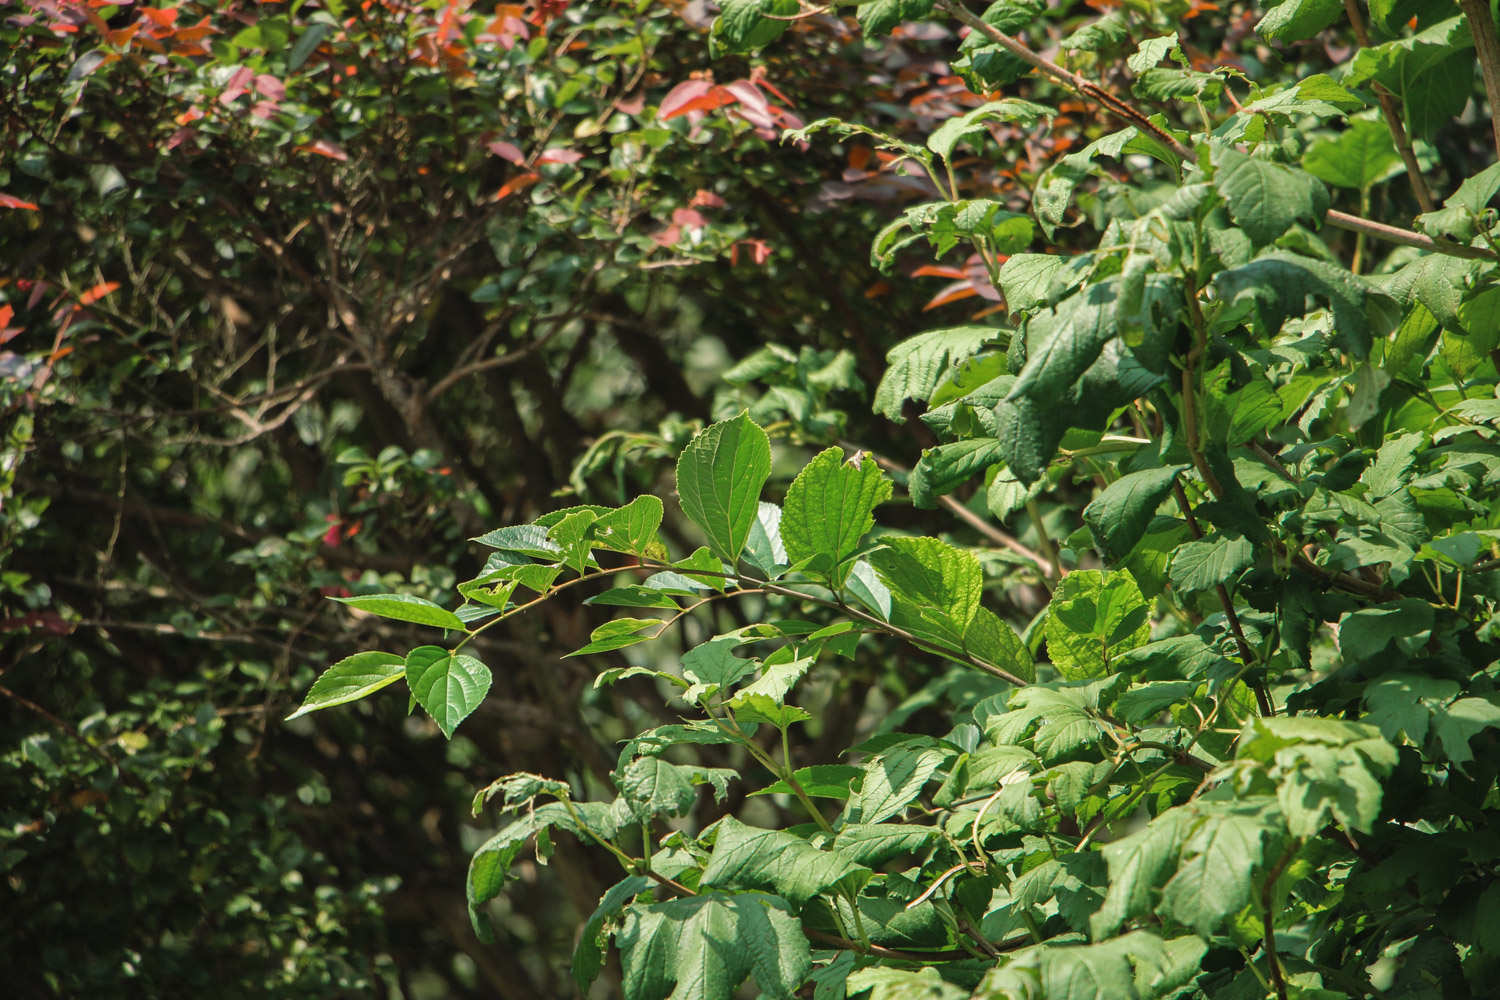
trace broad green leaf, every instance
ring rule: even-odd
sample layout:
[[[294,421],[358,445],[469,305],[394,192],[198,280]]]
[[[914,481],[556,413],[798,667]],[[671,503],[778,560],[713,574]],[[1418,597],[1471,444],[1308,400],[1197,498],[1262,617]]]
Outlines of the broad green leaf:
[[[1377,184],[1402,173],[1402,162],[1386,125],[1379,120],[1362,118],[1350,121],[1348,128],[1337,136],[1314,143],[1302,157],[1302,166],[1310,174],[1331,185],[1367,191]]]
[[[394,654],[375,651],[368,651],[355,654],[337,662],[325,670],[313,684],[300,707],[284,721],[289,721],[312,712],[358,700],[393,683],[405,674],[405,660]]]
[[[774,579],[786,571],[791,561],[787,554],[780,527],[783,511],[778,505],[760,501],[757,507],[756,520],[752,523],[742,558],[767,578]]]
[[[1345,12],[1343,0],[1282,0],[1266,13],[1256,25],[1256,31],[1269,40],[1287,44],[1306,40],[1343,18]]]
[[[843,449],[834,446],[820,453],[800,472],[787,490],[780,526],[788,560],[793,564],[812,559],[809,569],[825,575],[835,589],[840,588],[852,568],[849,558],[858,550],[860,541],[873,525],[873,509],[891,496],[892,486],[872,457],[860,453],[857,464],[845,463]]]
[[[780,699],[767,694],[745,691],[740,691],[727,703],[734,712],[736,722],[741,726],[764,724],[770,725],[781,731],[787,730],[791,725],[811,719],[811,714],[799,707],[785,703]]]
[[[889,621],[892,613],[892,600],[890,591],[880,579],[868,561],[861,559],[856,562],[845,584],[846,590],[870,611],[878,615],[884,620]]]
[[[1133,73],[1140,74],[1153,67],[1169,56],[1180,60],[1182,55],[1177,32],[1172,32],[1167,35],[1143,40],[1138,46],[1136,52],[1127,58],[1127,66]]]
[[[1309,301],[1326,304],[1332,309],[1336,339],[1357,358],[1367,357],[1374,329],[1367,311],[1367,299],[1372,297],[1370,285],[1344,268],[1281,250],[1268,252],[1240,267],[1220,272],[1214,279],[1215,290],[1228,304],[1228,314],[1250,313],[1268,337],[1279,333],[1287,319],[1304,316],[1310,312]]]
[[[451,738],[456,726],[479,706],[491,686],[492,678],[490,670],[475,657],[428,645],[418,647],[409,652],[405,660],[405,677],[414,699],[427,711],[447,738]]]
[[[1379,727],[1382,736],[1395,743],[1403,734],[1418,747],[1425,745],[1433,714],[1454,700],[1460,691],[1458,683],[1448,679],[1405,674],[1383,677],[1365,689],[1364,698],[1369,710],[1362,721]]]
[[[682,658],[683,676],[693,684],[683,695],[686,700],[693,702],[724,690],[756,669],[756,661],[735,655],[733,650],[749,641],[742,629],[709,640],[684,653]]]
[[[1112,560],[1122,560],[1145,534],[1157,509],[1170,493],[1177,476],[1189,466],[1175,465],[1130,473],[1113,482],[1085,508],[1082,515],[1098,541],[1105,556]]]
[[[659,635],[664,623],[659,619],[619,618],[609,621],[595,628],[591,634],[591,641],[584,646],[565,655],[569,657],[587,655],[619,649],[655,638]]]
[[[976,326],[963,326],[930,331],[904,341],[891,349],[886,358],[888,367],[875,392],[873,411],[897,422],[904,420],[901,411],[907,399],[926,400],[953,368],[982,349],[985,344],[997,338],[999,331],[992,327]]]
[[[850,765],[813,765],[795,771],[793,776],[804,792],[811,797],[844,800],[849,796],[851,783],[864,772],[862,768]],[[784,780],[778,780],[772,784],[751,794],[755,795],[776,794],[793,795],[792,786]]]
[[[858,994],[862,1000],[965,1000],[970,995],[968,991],[944,980],[937,968],[930,967],[915,971],[884,967],[869,967],[852,972],[847,979],[847,988],[850,994]]]
[[[790,1000],[811,971],[810,946],[786,900],[759,892],[732,894],[709,892],[695,896],[627,907],[615,939],[620,952],[623,972],[623,995],[631,1000],[663,1000],[670,995],[675,1000],[732,1000],[739,985],[752,975],[761,994],[774,1000]]]
[[[1424,641],[1433,623],[1433,607],[1426,601],[1412,598],[1364,608],[1345,614],[1339,621],[1338,632],[1340,653],[1346,663],[1354,664],[1373,657],[1394,641],[1404,652],[1411,652]]]
[[[934,538],[887,536],[880,538],[884,547],[870,554],[869,560],[892,594],[895,615],[907,610],[920,627],[955,645],[960,643],[979,607],[983,584],[982,574],[978,561],[972,554]]]
[[[704,531],[715,554],[732,566],[739,558],[756,518],[760,492],[770,473],[771,465],[769,441],[763,430],[743,413],[737,417],[711,425],[695,435],[683,452],[677,464],[677,488],[684,513]]]
[[[923,18],[931,12],[934,0],[860,0],[856,13],[856,18],[866,39],[875,39],[887,34],[902,22]]]
[[[632,874],[607,890],[593,913],[584,924],[573,954],[572,973],[581,995],[587,995],[592,984],[603,969],[607,936],[605,924],[615,922],[628,902],[655,883],[645,876]]]
[[[870,870],[839,852],[819,850],[803,839],[785,831],[747,826],[730,816],[717,823],[713,852],[698,884],[703,888],[760,889],[785,898],[798,910],[815,896],[838,883],[853,887],[869,879]]]
[[[1134,580],[1126,573],[1082,570],[1070,573],[1059,583],[1048,609],[1044,629],[1049,657],[1065,678],[1076,679],[1103,677],[1117,669],[1115,658],[1147,642],[1150,630],[1148,608]]]
[[[1379,779],[1390,773],[1397,763],[1396,749],[1371,725],[1335,719],[1306,717],[1251,718],[1242,737],[1236,756],[1242,760],[1258,760],[1269,764],[1268,777],[1275,784],[1277,800],[1290,832],[1299,839],[1312,837],[1332,821],[1359,832],[1369,833],[1379,812],[1382,797]]]
[[[1461,111],[1473,88],[1474,59],[1472,35],[1466,17],[1457,15],[1429,26],[1413,35],[1361,48],[1350,62],[1343,81],[1349,87],[1379,82],[1401,97],[1407,131],[1415,138],[1427,139]]]
[[[665,554],[657,535],[663,516],[663,502],[658,498],[649,494],[640,496],[625,506],[600,516],[594,523],[594,540],[597,547],[636,555]]]
[[[1103,846],[1102,853],[1109,870],[1108,888],[1103,904],[1090,920],[1090,933],[1097,940],[1114,935],[1126,920],[1152,913],[1158,895],[1157,890],[1175,868],[1184,841],[1198,817],[1186,808],[1174,808],[1166,811],[1139,830]]]
[[[1199,687],[1198,682],[1186,680],[1164,680],[1150,682],[1130,688],[1115,701],[1114,711],[1117,716],[1125,721],[1138,724],[1150,722],[1152,718],[1173,705],[1183,703],[1193,698]]]
[[[364,612],[388,619],[460,631],[466,631],[463,621],[453,613],[432,602],[412,595],[402,594],[380,594],[332,599]]]
[[[1460,699],[1434,712],[1432,724],[1433,732],[1448,760],[1457,765],[1464,764],[1474,759],[1469,744],[1470,739],[1486,728],[1500,728],[1500,707],[1488,698],[1472,697]]]
[[[746,52],[765,46],[780,36],[791,24],[787,17],[798,12],[798,0],[726,0],[720,6],[720,14],[713,27],[713,39],[723,43],[730,52]]]
[[[1066,265],[1067,258],[1057,255],[1027,253],[1012,255],[1001,267],[998,278],[1008,311],[1014,314],[1028,311],[1051,302],[1050,290],[1054,276]]]
[[[1225,201],[1234,220],[1258,246],[1266,245],[1281,236],[1299,219],[1316,225],[1320,224],[1329,207],[1328,192],[1319,181],[1305,172],[1223,147],[1218,152],[1213,183]]]
[[[980,606],[964,634],[963,645],[964,651],[994,666],[1002,668],[1026,681],[1035,680],[1035,667],[1030,651],[1012,627],[988,609]]]
[[[920,509],[930,509],[935,506],[938,498],[953,492],[956,488],[993,465],[1004,461],[1004,450],[1001,442],[995,438],[980,437],[944,444],[925,450],[912,471],[907,485],[914,505]]]
[[[1177,549],[1170,562],[1169,576],[1173,587],[1185,593],[1212,589],[1221,584],[1228,584],[1253,563],[1254,557],[1254,545],[1242,536],[1211,535],[1203,539],[1186,543]]]
[[[554,826],[577,833],[581,831],[574,817],[579,806],[572,812],[562,802],[549,802],[527,811],[519,818],[489,838],[474,854],[471,860],[466,880],[469,911],[476,933],[483,941],[491,941],[494,935],[480,907],[501,893],[513,864],[531,838]],[[538,839],[538,851],[545,851],[545,842]]]
[[[868,866],[881,865],[896,857],[920,853],[928,847],[941,841],[941,831],[934,826],[881,823],[870,824],[848,823],[840,827],[834,841],[833,850],[851,863]]]
[[[1032,126],[1039,120],[1054,116],[1050,108],[1024,100],[1009,98],[988,102],[964,114],[949,119],[931,133],[926,143],[930,150],[946,160],[951,159],[954,148],[971,135],[986,132],[986,123],[992,121],[1018,122],[1024,127]]]
[[[1204,810],[1203,819],[1183,841],[1178,868],[1163,888],[1159,911],[1206,939],[1223,932],[1225,921],[1249,903],[1255,887],[1254,873],[1263,868],[1266,839],[1273,829],[1258,803],[1248,801]]]
[[[622,796],[630,806],[631,815],[640,821],[658,815],[680,816],[689,811],[696,802],[698,785],[707,784],[712,786],[716,799],[721,801],[727,792],[728,782],[739,777],[738,772],[732,769],[673,764],[652,754],[632,760],[618,777],[618,786]]]
[[[1469,290],[1469,285],[1477,270],[1474,262],[1435,253],[1422,253],[1410,260],[1394,273],[1383,276],[1383,289],[1389,294],[1406,304],[1421,303],[1441,322],[1450,326],[1457,325],[1460,309]]]
[[[1206,948],[1204,942],[1190,935],[1166,941],[1146,931],[1134,931],[1126,935],[1093,944],[1041,944],[1008,955],[1005,962],[987,974],[973,994],[973,1000],[1135,1000],[1172,996],[1202,971],[1201,964]]]
[[[900,812],[916,799],[927,782],[952,755],[951,751],[932,747],[914,748],[899,746],[877,756],[862,767],[863,777],[861,787],[850,795],[842,815],[845,823],[873,824],[878,823]]]
[[[1098,358],[1106,342],[1116,334],[1116,282],[1107,281],[1092,285],[1061,302],[1053,309],[1033,317],[1028,326],[1026,362],[1006,398],[1011,400],[1025,396],[1037,401],[1053,403],[1065,397],[1076,381]]]
[[[547,529],[536,525],[514,525],[493,530],[472,540],[480,544],[506,552],[547,561],[554,561],[561,557],[561,549],[548,538]]]
[[[1417,217],[1417,227],[1430,236],[1447,237],[1466,243],[1479,233],[1491,230],[1495,222],[1495,215],[1488,207],[1500,190],[1500,163],[1495,163],[1463,181],[1455,193],[1445,200],[1443,208]]]

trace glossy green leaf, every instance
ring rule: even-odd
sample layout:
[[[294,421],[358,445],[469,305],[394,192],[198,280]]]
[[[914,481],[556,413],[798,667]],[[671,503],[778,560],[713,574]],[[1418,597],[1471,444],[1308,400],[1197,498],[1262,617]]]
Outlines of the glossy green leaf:
[[[715,554],[729,564],[735,563],[744,547],[756,518],[761,489],[769,476],[771,466],[769,440],[763,430],[744,413],[737,417],[711,425],[694,436],[679,458],[676,471],[679,498],[686,515],[704,531]]]
[[[591,641],[584,646],[565,655],[571,657],[612,651],[655,638],[663,628],[663,621],[659,619],[622,618],[609,621],[595,628],[591,634]]]
[[[332,599],[361,611],[387,619],[461,631],[465,631],[464,623],[455,614],[430,601],[409,594],[379,594]]]
[[[934,0],[861,0],[855,12],[857,20],[866,39],[875,39],[890,33],[900,22],[925,18],[931,11]]]
[[[887,536],[881,539],[883,546],[868,557],[876,572],[889,589],[893,598],[893,612],[906,609],[924,629],[958,644],[979,609],[983,580],[978,561],[973,555],[934,538]]]
[[[1307,40],[1344,17],[1344,6],[1342,0],[1282,0],[1270,8],[1256,25],[1256,30],[1267,39],[1285,44]]]
[[[408,653],[405,662],[405,677],[413,696],[435,721],[446,737],[450,738],[458,724],[478,707],[491,686],[492,677],[489,669],[475,657],[435,646],[420,646]]]
[[[394,654],[375,651],[356,653],[332,665],[320,675],[309,690],[300,707],[284,720],[289,721],[312,712],[358,700],[393,683],[405,675],[405,660]]]
[[[821,452],[797,476],[788,489],[779,526],[788,561],[795,563],[812,560],[809,568],[826,576],[835,588],[842,586],[852,567],[849,559],[859,548],[859,543],[874,525],[873,509],[891,496],[892,486],[872,457],[860,453],[857,463],[845,462],[842,448],[834,447]]]

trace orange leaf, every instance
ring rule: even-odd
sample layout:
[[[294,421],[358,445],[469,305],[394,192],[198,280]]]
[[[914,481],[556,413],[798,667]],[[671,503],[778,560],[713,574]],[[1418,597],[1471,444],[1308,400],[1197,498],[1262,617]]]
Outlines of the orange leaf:
[[[533,171],[522,174],[508,181],[497,191],[492,200],[499,201],[537,182],[541,179],[539,174]]]
[[[923,306],[923,311],[929,311],[944,305],[970,297],[978,295],[977,290],[966,280],[952,283]]]
[[[967,274],[963,269],[951,266],[935,265],[924,265],[911,272],[910,277],[933,276],[954,279],[967,279]]]
[[[83,294],[79,300],[79,306],[87,306],[110,294],[121,286],[119,282],[106,282],[98,285]]]
[[[316,141],[297,147],[295,151],[311,153],[340,161],[348,161],[348,155],[341,147],[334,143],[324,140],[316,140]]]
[[[0,193],[0,208],[6,208],[33,211],[39,211],[37,204],[23,200],[8,194]]]

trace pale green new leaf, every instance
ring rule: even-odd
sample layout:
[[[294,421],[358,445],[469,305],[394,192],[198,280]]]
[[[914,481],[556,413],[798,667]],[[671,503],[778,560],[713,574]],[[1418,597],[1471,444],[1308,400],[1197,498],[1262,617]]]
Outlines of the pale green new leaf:
[[[901,618],[903,626],[913,625],[955,644],[961,641],[979,607],[983,584],[982,574],[978,561],[972,554],[931,537],[887,536],[881,539],[884,547],[872,553],[868,559],[893,595],[893,613]]]
[[[727,816],[717,824],[713,852],[699,882],[702,888],[759,889],[784,897],[798,910],[810,899],[837,883],[855,887],[870,878],[870,870],[836,849],[832,851],[819,850],[800,837],[784,831],[749,826]]]
[[[624,1000],[719,1000],[732,1000],[739,985],[752,974],[761,993],[772,1000],[789,1000],[811,971],[810,946],[789,904],[784,899],[758,892],[735,894],[713,892],[651,904],[628,906],[615,939],[621,955]]]
[[[461,631],[466,631],[463,621],[453,613],[430,601],[409,594],[379,594],[332,599],[361,611],[387,619]]]
[[[1362,118],[1350,121],[1348,128],[1337,136],[1314,143],[1302,157],[1302,166],[1310,174],[1334,186],[1367,191],[1377,184],[1402,173],[1402,162],[1386,125],[1379,120]]]
[[[397,655],[378,651],[368,651],[355,654],[333,664],[320,675],[309,690],[301,706],[284,721],[289,721],[312,712],[357,700],[388,686],[405,675],[405,659]]]
[[[873,509],[891,496],[892,486],[871,456],[860,454],[856,465],[844,461],[842,448],[832,447],[820,453],[800,472],[787,491],[780,522],[781,535],[789,563],[812,559],[809,569],[825,574],[835,589],[841,587],[852,567],[848,559],[858,550],[860,541],[873,525]]]
[[[737,417],[714,424],[697,433],[684,450],[677,463],[677,489],[684,513],[704,531],[715,554],[733,566],[744,547],[757,514],[760,492],[771,471],[770,445],[765,432],[744,413]]]
[[[953,151],[957,144],[972,135],[985,131],[985,123],[991,121],[1017,122],[1024,127],[1032,126],[1040,119],[1053,117],[1052,110],[1042,105],[1015,98],[1009,98],[986,103],[962,115],[948,119],[928,136],[927,145],[930,150],[945,159],[951,159]]]
[[[666,555],[657,535],[664,512],[662,500],[646,493],[623,507],[600,516],[594,523],[594,543],[601,548],[637,555]]]
[[[451,738],[456,726],[482,702],[492,683],[492,673],[482,662],[470,655],[457,653],[441,647],[428,645],[417,647],[408,653],[405,662],[405,677],[414,699],[427,711],[447,738]]]
[[[1116,669],[1115,658],[1147,642],[1149,635],[1149,608],[1129,573],[1083,570],[1069,573],[1058,586],[1048,610],[1044,630],[1050,659],[1066,679],[1102,678]]]

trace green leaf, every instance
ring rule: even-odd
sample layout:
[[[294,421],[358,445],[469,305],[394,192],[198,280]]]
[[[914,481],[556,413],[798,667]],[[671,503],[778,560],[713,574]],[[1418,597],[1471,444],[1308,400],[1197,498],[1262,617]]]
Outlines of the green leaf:
[[[850,557],[858,550],[860,541],[873,525],[873,509],[891,496],[892,486],[871,456],[860,454],[856,465],[844,461],[842,448],[832,447],[820,453],[799,473],[787,490],[779,527],[789,563],[813,560],[808,569],[826,576],[835,589],[840,588],[852,568]]]
[[[680,457],[676,469],[678,493],[684,513],[704,531],[715,554],[732,566],[739,558],[756,518],[760,492],[771,471],[769,439],[745,412],[737,417],[716,423],[695,434]]]
[[[886,35],[902,22],[923,18],[931,12],[934,0],[861,0],[856,12],[856,18],[866,39],[873,39]]]
[[[1226,204],[1234,220],[1259,247],[1268,244],[1282,235],[1298,220],[1306,220],[1315,226],[1320,224],[1329,207],[1328,192],[1319,181],[1305,172],[1227,148],[1220,148],[1218,154],[1213,182]]]
[[[1374,328],[1367,312],[1367,299],[1374,297],[1365,281],[1342,267],[1279,250],[1268,252],[1240,267],[1220,272],[1214,279],[1215,290],[1228,303],[1227,314],[1251,313],[1267,337],[1278,334],[1287,319],[1306,315],[1323,302],[1332,309],[1336,339],[1360,360],[1368,355]]]
[[[618,777],[618,786],[622,796],[630,806],[632,816],[639,821],[658,815],[681,816],[693,808],[697,797],[696,787],[706,783],[712,786],[716,799],[721,801],[727,792],[728,782],[739,777],[738,772],[732,769],[673,764],[652,754],[632,760]]]
[[[723,690],[755,670],[756,661],[735,655],[732,651],[748,641],[742,629],[714,638],[695,647],[682,656],[683,675],[694,684],[682,695],[687,701],[693,702]]]
[[[812,797],[846,800],[850,794],[851,783],[864,772],[862,768],[850,765],[814,765],[794,771],[794,776],[805,793]],[[755,795],[776,794],[792,795],[792,786],[784,780],[778,780],[772,784],[751,794]]]
[[[619,649],[655,638],[663,628],[663,621],[658,619],[621,618],[609,621],[595,628],[591,634],[591,641],[584,646],[564,655],[568,657],[587,655]]]
[[[912,748],[899,746],[877,756],[864,765],[862,785],[848,798],[842,815],[844,823],[875,824],[900,812],[916,799],[927,782],[945,762],[953,756],[952,751],[932,747]]]
[[[1056,255],[1027,253],[1012,255],[1001,267],[998,278],[1008,311],[1014,314],[1029,311],[1050,302],[1050,290],[1054,277],[1066,264],[1067,258]]]
[[[1362,721],[1377,726],[1388,741],[1396,742],[1403,734],[1418,747],[1425,745],[1433,714],[1455,699],[1461,688],[1455,681],[1409,674],[1399,674],[1382,678],[1365,689],[1364,697],[1368,710]]]
[[[934,538],[886,536],[880,539],[884,547],[870,554],[869,561],[891,592],[894,602],[893,611],[908,611],[915,625],[955,645],[961,641],[978,609],[983,587],[982,573],[978,561],[973,555]]]
[[[914,971],[882,967],[869,967],[852,972],[847,978],[847,989],[850,994],[858,994],[862,1000],[965,1000],[969,995],[968,991],[944,980],[938,969],[930,967]]]
[[[402,594],[380,594],[332,599],[359,610],[388,619],[466,632],[464,622],[453,613],[432,602],[412,595]]]
[[[475,657],[430,645],[418,647],[409,652],[405,660],[405,677],[413,696],[434,720],[447,738],[451,738],[456,726],[479,706],[491,686],[492,678],[490,670]]]
[[[535,525],[514,525],[493,530],[472,540],[480,544],[506,552],[550,562],[558,560],[561,556],[561,548],[549,539],[546,528]]]
[[[1066,299],[1053,309],[1033,317],[1028,326],[1026,362],[1007,396],[1010,401],[1025,396],[1050,403],[1065,397],[1074,384],[1098,358],[1106,342],[1116,335],[1116,282],[1107,281],[1088,286],[1085,290]]]
[[[1367,191],[1376,184],[1399,175],[1403,171],[1402,162],[1386,125],[1379,120],[1363,118],[1351,121],[1347,129],[1336,137],[1315,142],[1302,157],[1302,166],[1307,172],[1327,183],[1335,186]]]
[[[1500,163],[1495,163],[1463,181],[1455,193],[1445,200],[1443,209],[1417,216],[1417,227],[1428,235],[1439,237],[1448,237],[1466,243],[1480,233],[1493,229],[1496,215],[1488,207],[1500,190]]]
[[[1264,866],[1265,839],[1271,832],[1268,821],[1258,803],[1246,802],[1204,809],[1203,819],[1183,841],[1177,870],[1163,888],[1160,911],[1205,939],[1221,933],[1226,920],[1250,902],[1255,885],[1253,873]]]
[[[887,353],[888,368],[876,389],[873,411],[897,422],[903,421],[902,406],[907,399],[926,400],[945,377],[963,361],[979,352],[985,344],[997,338],[999,331],[992,327],[976,326],[963,326],[930,331],[904,341]]]
[[[585,923],[573,954],[572,973],[581,995],[587,996],[590,987],[603,968],[607,936],[606,923],[614,922],[628,903],[654,883],[645,876],[632,874],[607,890],[593,913]]]
[[[1253,563],[1255,546],[1243,536],[1228,537],[1215,534],[1202,539],[1186,543],[1177,549],[1170,562],[1169,575],[1173,587],[1185,593],[1212,589],[1221,584],[1228,584]]]
[[[796,0],[724,0],[720,7],[720,14],[713,27],[713,39],[722,42],[730,52],[747,52],[768,44],[780,36],[791,25],[786,16],[797,14],[799,8]],[[778,14],[779,18],[765,16]]]
[[[1126,920],[1153,912],[1158,894],[1156,890],[1175,869],[1184,841],[1199,817],[1186,807],[1167,810],[1140,830],[1104,845],[1101,850],[1109,871],[1108,888],[1103,904],[1090,920],[1090,931],[1095,940],[1112,936]]]
[[[625,506],[602,515],[593,523],[593,543],[601,548],[641,556],[653,554],[666,555],[657,535],[664,513],[662,501],[654,495],[641,495]]]
[[[670,995],[676,1000],[732,1000],[739,985],[752,973],[761,994],[774,1000],[790,1000],[811,971],[810,946],[788,902],[777,897],[757,892],[734,894],[713,892],[651,904],[634,904],[627,908],[615,941],[622,957],[623,995],[630,1000],[663,1000]]]
[[[560,802],[549,802],[530,810],[492,836],[472,856],[466,880],[466,886],[469,910],[476,934],[484,941],[493,941],[493,934],[480,907],[501,893],[514,862],[531,838],[547,831],[554,826],[576,833],[581,829],[566,805]],[[543,842],[538,840],[539,853],[544,850]]]
[[[977,133],[986,133],[985,123],[992,121],[1018,122],[1022,127],[1028,127],[1043,119],[1050,119],[1054,113],[1045,106],[1014,98],[988,102],[964,114],[949,119],[931,133],[926,143],[930,150],[946,160],[950,160],[954,149],[960,142]]]
[[[1157,509],[1170,493],[1178,475],[1189,466],[1176,465],[1130,473],[1113,482],[1085,508],[1082,514],[1107,558],[1116,561],[1124,559],[1145,534]]]
[[[1165,36],[1144,39],[1138,46],[1136,52],[1126,59],[1127,66],[1133,73],[1140,74],[1158,65],[1161,60],[1170,56],[1179,61],[1183,58],[1177,32],[1172,32]]]
[[[883,865],[894,858],[919,853],[942,840],[938,827],[889,823],[864,824],[849,823],[840,827],[834,841],[833,850],[850,863],[867,866]]]
[[[387,686],[405,675],[405,662],[402,657],[385,652],[369,651],[355,654],[337,662],[328,668],[316,679],[300,707],[284,721],[289,721],[312,712],[358,700]]]
[[[1145,643],[1149,637],[1148,607],[1133,579],[1127,573],[1081,570],[1070,573],[1059,583],[1047,612],[1044,630],[1050,659],[1066,679],[1079,679],[1105,676],[1117,669],[1114,662],[1118,656]]]
[[[1029,650],[1013,628],[988,609],[980,606],[964,634],[963,647],[964,651],[992,665],[1006,670],[1025,681],[1035,680],[1035,666]]]
[[[1310,38],[1342,18],[1345,12],[1343,0],[1283,0],[1266,13],[1256,25],[1256,30],[1268,40],[1284,43],[1300,42]]]
[[[930,509],[936,505],[937,498],[953,492],[956,488],[993,465],[1005,461],[1002,443],[995,438],[979,437],[944,444],[925,450],[914,467],[908,481],[908,487],[912,502],[918,509]]]
[[[1354,664],[1373,657],[1394,641],[1403,651],[1410,652],[1423,642],[1433,623],[1433,607],[1424,600],[1412,598],[1360,609],[1343,615],[1338,625],[1339,647],[1345,663]]]
[[[705,888],[761,889],[784,898],[798,909],[815,896],[837,883],[856,888],[870,877],[871,871],[837,851],[818,850],[803,839],[785,831],[748,826],[731,817],[724,817],[716,826],[714,848],[698,885]]]
[[[1441,745],[1443,752],[1452,763],[1461,765],[1473,759],[1468,740],[1485,728],[1500,728],[1500,707],[1487,698],[1472,697],[1458,700],[1447,706],[1434,712],[1432,724],[1434,734]]]

